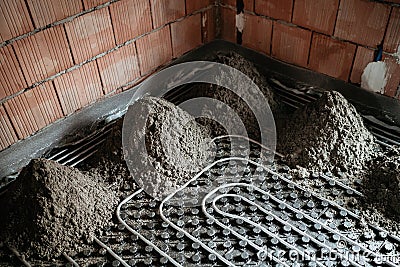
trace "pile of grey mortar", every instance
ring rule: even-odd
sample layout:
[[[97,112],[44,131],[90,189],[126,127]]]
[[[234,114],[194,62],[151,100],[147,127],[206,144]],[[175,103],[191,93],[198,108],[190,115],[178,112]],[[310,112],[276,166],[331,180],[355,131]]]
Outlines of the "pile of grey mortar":
[[[374,137],[366,128],[361,117],[353,106],[339,93],[335,91],[324,92],[320,98],[314,102],[310,103],[302,109],[297,110],[288,123],[283,133],[283,137],[279,138],[278,151],[286,155],[288,163],[293,167],[299,165],[312,171],[321,172],[347,172],[355,176],[365,169],[366,163],[375,157],[377,151],[379,151],[379,147],[376,143]]]
[[[349,185],[360,178],[364,197],[351,200],[362,205],[357,206],[365,220],[395,232],[400,230],[398,219],[400,215],[400,153],[398,148],[393,148],[383,152],[381,147],[377,144],[374,137],[365,126],[361,117],[353,106],[337,91],[324,92],[320,98],[295,112],[284,130],[277,147],[278,151],[286,155],[285,159],[291,167],[302,167],[296,173],[301,179],[301,172],[337,172],[335,173],[346,172]]]
[[[225,105],[229,106],[239,117],[245,126],[247,135],[252,139],[259,140],[260,136],[260,131],[258,122],[252,110],[243,99],[249,99],[256,106],[261,106],[266,105],[265,101],[261,99],[255,99],[253,93],[249,90],[244,90],[244,98],[239,97],[238,95],[229,89],[221,86],[207,84],[200,86],[194,90],[202,91],[202,96],[211,98],[219,101],[222,103],[215,107],[211,108],[208,106],[203,107],[203,113],[211,117],[218,117],[218,115],[225,113]],[[227,54],[217,54],[214,61],[231,67],[241,72],[251,79],[256,84],[268,103],[270,108],[274,113],[277,109],[278,105],[272,90],[268,84],[264,76],[261,75],[254,64],[235,52],[232,52]],[[232,125],[229,125],[230,118],[227,118],[228,125],[222,125],[226,128],[222,129],[221,125],[208,121],[206,122],[213,135],[222,135],[227,133],[227,129],[234,129],[238,126],[232,121]],[[217,78],[222,81],[227,79],[241,87],[248,84],[246,81],[239,77],[234,73],[228,72],[229,73],[221,72]],[[201,119],[200,123],[204,124]]]
[[[129,109],[136,114],[143,114],[144,109],[151,112],[148,118],[137,117],[136,124],[141,119],[147,120],[146,128],[133,127],[132,138],[132,150],[143,143],[146,145],[147,155],[135,155],[133,159],[141,162],[134,162],[135,168],[130,170],[131,176],[127,175],[127,168],[122,157],[121,138],[121,123],[118,123],[102,147],[95,156],[97,163],[90,162],[83,166],[84,172],[72,167],[64,166],[50,160],[42,159],[34,159],[23,170],[11,187],[0,199],[0,208],[2,216],[0,220],[0,238],[9,246],[14,247],[25,256],[50,259],[60,256],[62,252],[81,251],[83,243],[91,243],[93,235],[99,234],[102,229],[112,223],[112,215],[115,211],[123,182],[133,183],[131,175],[148,194],[157,199],[161,199],[186,182],[208,162],[210,154],[208,150],[210,140],[206,129],[195,122],[194,118],[181,109],[166,101],[158,98],[148,97],[135,102]]]
[[[26,257],[32,256],[36,258],[52,259],[61,255],[61,253],[79,249],[84,242],[88,243],[92,241],[93,235],[97,235],[105,227],[110,225],[113,212],[117,203],[116,193],[109,188],[104,182],[96,177],[81,172],[75,168],[61,165],[54,161],[43,159],[34,159],[24,168],[16,180],[5,194],[1,196],[0,203],[1,216],[0,223],[0,239],[7,245],[16,249]]]
[[[197,123],[191,115],[167,101],[159,98],[150,97],[140,99],[130,106],[124,121],[124,133],[126,137],[124,141],[124,155],[132,176],[140,187],[157,200],[161,200],[177,189],[190,179],[209,163],[212,156],[210,148],[210,141],[208,129]],[[127,121],[127,118],[134,118],[134,121]],[[145,114],[150,114],[147,118]],[[130,114],[134,116],[127,116]]]

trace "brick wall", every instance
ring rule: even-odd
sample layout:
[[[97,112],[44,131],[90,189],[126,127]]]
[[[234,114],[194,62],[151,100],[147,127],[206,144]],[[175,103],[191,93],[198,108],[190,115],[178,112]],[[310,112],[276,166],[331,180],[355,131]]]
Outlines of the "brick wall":
[[[31,135],[51,123],[103,98],[128,89],[173,59],[215,38],[215,21],[216,7],[213,0],[71,0],[54,1],[50,0],[5,0],[0,3],[0,150]]]
[[[388,81],[383,94],[400,99],[400,93],[398,89],[400,81],[400,65],[396,62],[396,58],[393,54],[400,48],[400,0],[373,1],[369,0],[243,0],[245,24],[242,34],[242,44],[247,47],[286,62],[310,69],[352,83],[359,84],[361,80],[361,74],[368,63],[373,61],[375,52],[379,44],[383,44],[384,53],[383,58],[388,68]],[[237,38],[235,25],[236,7],[236,0],[221,0],[220,9],[222,19],[221,34],[222,39],[236,42]]]

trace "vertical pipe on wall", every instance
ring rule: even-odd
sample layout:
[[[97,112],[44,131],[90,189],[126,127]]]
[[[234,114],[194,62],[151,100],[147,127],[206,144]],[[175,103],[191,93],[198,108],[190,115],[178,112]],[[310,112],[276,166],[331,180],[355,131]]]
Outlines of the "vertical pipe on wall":
[[[237,11],[236,20],[236,29],[237,33],[236,36],[237,36],[236,40],[237,44],[242,44],[242,35],[244,19],[244,4],[243,0],[236,0],[236,7]]]

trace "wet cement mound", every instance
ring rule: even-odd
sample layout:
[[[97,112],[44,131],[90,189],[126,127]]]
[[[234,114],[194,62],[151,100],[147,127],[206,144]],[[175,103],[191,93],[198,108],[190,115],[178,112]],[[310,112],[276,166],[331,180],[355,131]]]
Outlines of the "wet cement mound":
[[[244,88],[244,99],[227,88],[219,86],[210,86],[208,89],[206,94],[215,99],[218,100],[227,105],[239,116],[246,129],[247,135],[251,138],[260,141],[260,128],[256,117],[251,108],[265,106],[265,101],[254,97],[256,94],[250,90],[252,88]],[[272,90],[267,83],[265,78],[260,74],[255,65],[237,53],[232,52],[228,54],[218,54],[215,59],[215,62],[222,63],[238,70],[250,78],[258,87],[268,103],[272,111],[275,111],[278,106]],[[245,82],[233,74],[225,74],[221,73],[221,80],[227,79],[232,80],[241,88],[245,87]],[[221,105],[214,110],[210,109],[210,113],[224,114],[224,105]],[[237,125],[232,121],[233,125],[229,125],[230,118],[225,121],[228,121],[227,129],[236,129]],[[243,100],[246,99],[251,101],[251,107]]]
[[[390,217],[398,219],[400,218],[400,148],[392,148],[385,152],[380,154],[371,164],[363,184],[363,190],[366,197],[366,203],[375,206]]]
[[[171,193],[180,186],[190,179],[206,165],[208,164],[211,154],[209,150],[209,144],[210,140],[207,130],[198,124],[190,114],[169,102],[165,100],[153,97],[146,97],[137,101],[130,106],[124,120],[124,127],[123,131],[125,140],[123,140],[125,158],[130,171],[138,185],[154,198],[160,200]],[[131,122],[126,118],[134,118]],[[150,114],[147,118],[145,114]]]
[[[274,94],[272,90],[268,84],[264,76],[261,75],[254,64],[246,59],[242,56],[236,53],[232,52],[228,54],[217,54],[217,55],[214,61],[220,63],[227,65],[240,71],[251,79],[260,89],[264,95],[270,106],[271,110],[275,110],[278,105],[275,98]],[[218,96],[223,99],[229,98],[229,95],[225,94],[228,92],[222,93],[221,92],[216,94],[221,96]],[[233,99],[232,104],[236,103]]]
[[[340,171],[355,175],[365,168],[366,163],[374,156],[379,148],[375,141],[373,136],[365,127],[361,117],[353,106],[339,93],[335,91],[330,92],[325,92],[317,101],[310,103],[304,108],[296,111],[283,132],[283,137],[279,137],[278,151],[286,155],[289,165],[294,166],[299,165],[313,171],[329,171],[336,172]]]
[[[93,234],[110,224],[113,212],[117,202],[114,192],[110,191],[102,182],[71,167],[64,166],[52,161],[44,159],[34,159],[25,167],[10,188],[2,197],[0,203],[2,218],[0,223],[1,228],[0,239],[5,241],[5,243],[26,255],[40,258],[51,259],[71,250],[79,250],[79,244],[91,242]]]
[[[232,72],[225,73],[221,72],[217,77],[224,85],[234,84],[238,85],[244,96],[241,97],[229,89],[222,86],[207,84],[196,85],[192,89],[195,93],[196,97],[200,96],[214,99],[221,102],[215,106],[211,105],[205,105],[202,109],[204,114],[211,118],[220,118],[214,123],[210,120],[198,119],[199,123],[208,127],[213,136],[224,135],[228,133],[232,133],[232,129],[238,129],[236,121],[233,121],[226,108],[227,106],[239,117],[245,128],[245,133],[253,139],[260,140],[260,129],[256,118],[252,110],[256,107],[265,107],[265,101],[257,97],[255,92],[251,90],[245,80],[236,75],[236,73]],[[259,72],[254,64],[239,54],[233,52],[227,54],[218,53],[212,60],[215,62],[227,65],[238,70],[250,78],[258,87],[268,103],[270,108],[273,112],[277,110],[278,105],[272,90],[263,76]],[[250,100],[250,105],[243,100]]]

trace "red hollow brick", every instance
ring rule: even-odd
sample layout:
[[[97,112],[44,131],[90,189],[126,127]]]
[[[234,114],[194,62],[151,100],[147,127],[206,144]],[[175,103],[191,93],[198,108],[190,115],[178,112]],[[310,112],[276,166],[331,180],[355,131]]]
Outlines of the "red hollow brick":
[[[342,0],[340,4],[334,35],[337,37],[364,45],[374,47],[381,43],[383,39],[386,26],[388,21],[390,10],[390,6],[375,2],[364,0]]]
[[[79,109],[99,99],[103,96],[102,87],[95,60],[91,62],[86,64],[81,67],[54,79],[55,87],[61,103],[62,109],[65,115],[70,114]]]
[[[0,150],[2,150],[6,148],[14,143],[18,141],[17,135],[16,134],[9,119],[3,106],[1,104],[0,109],[0,132],[2,133],[0,136]]]
[[[400,7],[393,7],[386,34],[384,41],[384,50],[388,52],[395,52],[399,49],[400,45]]]
[[[368,64],[369,63],[373,61],[374,57],[374,50],[369,49],[361,46],[358,46],[356,54],[350,79],[351,82],[356,83],[360,83],[362,74],[365,68]]]
[[[271,17],[277,19],[284,20],[290,22],[291,20],[292,14],[293,0],[255,0],[255,12],[259,14]]]
[[[226,8],[221,8],[221,18],[222,16],[221,23],[221,38],[228,41],[236,43],[236,23],[235,25],[236,17],[236,13],[234,10]]]
[[[100,5],[106,3],[110,1],[111,0],[83,0],[84,6],[86,10]]]
[[[22,139],[27,137],[60,118],[63,116],[54,88],[51,82],[47,82],[32,89],[9,100],[5,103],[5,107],[8,113],[18,135]]]
[[[27,0],[28,5],[32,15],[32,17],[36,27],[42,27],[51,23],[58,21],[75,14],[79,13],[84,10],[81,1],[58,0],[59,1],[49,0]]]
[[[13,44],[24,74],[29,85],[42,80],[59,72],[73,65],[73,62],[65,33],[62,25],[58,25],[58,26],[50,28],[46,30],[17,41]]]
[[[126,41],[150,31],[151,31],[152,27],[150,7],[150,3],[148,1],[136,0],[123,0],[118,2],[117,2],[110,5],[110,9],[111,17],[113,23],[115,36],[117,43],[120,44]]]
[[[244,9],[250,11],[254,11],[254,0],[246,0],[242,1],[244,2]]]
[[[386,63],[387,69],[387,83],[385,87],[385,93],[383,94],[400,99],[400,91],[398,90],[400,85],[400,65],[396,59],[394,57],[390,56],[384,55],[383,61]]]
[[[116,89],[140,77],[140,73],[137,58],[135,45],[136,44],[132,43],[126,46],[125,46],[96,60],[99,68],[100,76],[102,80],[104,88],[105,93],[107,94]]]
[[[45,126],[44,120],[39,113],[37,107],[37,103],[33,95],[31,94],[22,94],[12,99],[5,103],[5,108],[9,114],[12,122],[19,137],[23,139],[29,136],[40,129],[40,128]]]
[[[236,0],[222,0],[221,3],[226,5],[230,5],[231,6],[236,7]]]
[[[312,32],[297,27],[284,24],[278,22],[274,22],[273,28],[272,47],[272,56],[284,61],[295,64],[301,66],[306,67],[307,63]]]
[[[173,53],[173,57],[178,57],[188,51],[201,45],[202,44],[201,31],[201,15],[200,13],[190,16],[181,21],[176,22],[171,24],[172,47]]]
[[[11,46],[10,45],[0,48],[0,76],[2,77],[0,80],[0,99],[13,94],[27,87],[27,84],[24,77],[15,54]]]
[[[313,30],[331,35],[333,34],[334,27],[337,13],[339,0],[296,0],[294,3],[293,19],[293,23]]]
[[[152,11],[154,28],[157,28],[163,25],[182,17],[185,15],[185,0],[151,0],[151,9]]]
[[[142,76],[148,73],[154,69],[168,62],[172,59],[172,50],[171,43],[170,28],[167,26],[155,32],[153,32],[137,40],[136,44],[138,52],[139,64],[141,71]]]
[[[337,78],[347,81],[349,77],[352,64],[356,48],[356,46],[352,44],[345,42],[333,39],[324,35],[318,34],[314,34],[311,47],[310,54],[310,58],[309,67],[313,70]]]
[[[203,42],[206,43],[213,41],[215,38],[216,33],[215,30],[215,16],[216,8],[212,8],[202,12],[202,26]]]
[[[247,14],[245,16],[245,24],[242,36],[243,45],[247,47],[266,54],[270,54],[271,39],[272,33],[272,21],[268,19],[258,16]]]
[[[31,31],[34,29],[33,25],[29,16],[28,10],[25,4],[24,0],[14,0],[12,1],[0,1],[0,40],[5,41],[11,39],[15,37]]]
[[[190,1],[186,1],[186,13],[189,14],[213,4],[213,0],[200,0],[192,1],[188,0]]]
[[[36,87],[31,90],[37,101],[39,105],[40,110],[46,124],[47,125],[55,121],[60,118],[64,115],[60,104],[57,97],[55,89],[51,81],[50,81]]]
[[[113,31],[109,14],[108,8],[103,8],[86,14],[73,20],[65,25],[72,52],[76,63],[80,63],[96,55],[106,51],[114,47],[115,45]]]

